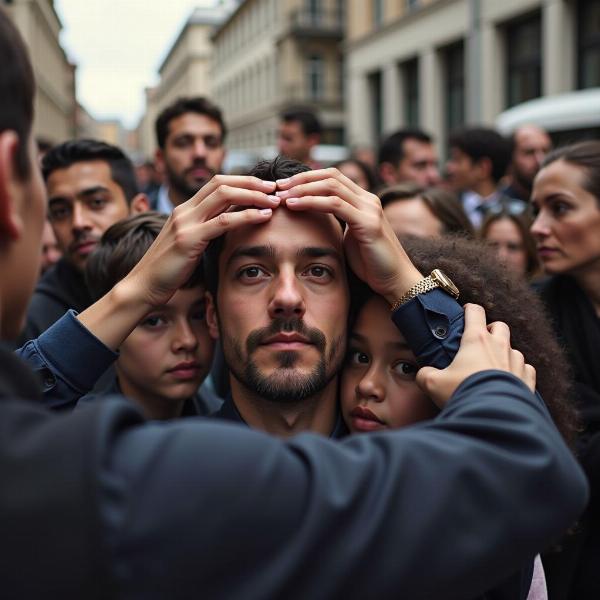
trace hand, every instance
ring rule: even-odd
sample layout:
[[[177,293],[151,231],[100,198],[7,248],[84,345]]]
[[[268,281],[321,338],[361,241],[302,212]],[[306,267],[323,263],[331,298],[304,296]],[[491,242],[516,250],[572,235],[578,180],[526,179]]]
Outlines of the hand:
[[[509,372],[523,381],[531,391],[535,392],[536,372],[532,366],[526,363],[523,354],[510,346],[510,330],[504,322],[495,322],[487,326],[485,312],[481,306],[468,303],[465,307],[465,327],[459,350],[451,364],[442,371],[429,366],[419,370],[416,381],[423,391],[442,409],[461,383],[469,376],[484,370],[495,369]]]
[[[288,179],[277,181],[278,192],[276,192],[290,210],[309,210],[333,214],[348,224],[343,241],[347,260],[354,273],[369,285],[372,290],[386,298],[391,303],[398,299],[423,277],[412,264],[385,216],[379,198],[363,189],[333,167],[329,169],[310,171],[298,174]]]

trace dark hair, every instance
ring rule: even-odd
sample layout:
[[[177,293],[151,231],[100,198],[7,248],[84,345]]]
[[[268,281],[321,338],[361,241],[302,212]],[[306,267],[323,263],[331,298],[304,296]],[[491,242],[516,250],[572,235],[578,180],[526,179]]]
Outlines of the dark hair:
[[[172,120],[187,113],[194,113],[205,116],[219,124],[221,131],[221,142],[223,143],[226,137],[227,129],[223,118],[221,109],[211,101],[205,97],[183,97],[179,98],[172,104],[163,109],[157,118],[155,124],[156,137],[158,145],[161,149],[165,147],[166,142],[169,132],[169,125]]]
[[[405,155],[404,148],[404,143],[408,140],[413,139],[422,143],[431,144],[433,140],[431,136],[419,129],[413,128],[405,128],[397,131],[391,134],[383,140],[378,149],[378,165],[385,163],[389,163],[396,166],[402,161]]]
[[[378,195],[384,207],[394,202],[416,198],[420,198],[428,208],[442,224],[442,233],[447,234],[462,235],[469,238],[475,238],[475,233],[473,227],[456,195],[441,188],[424,188],[412,183],[406,183],[387,187],[380,191]]]
[[[479,232],[479,236],[481,240],[485,241],[490,227],[496,222],[505,219],[510,220],[517,228],[521,237],[527,259],[526,270],[526,275],[530,278],[536,275],[539,271],[540,265],[536,247],[536,242],[530,231],[532,220],[528,213],[522,212],[517,214],[504,209],[490,214],[484,220]]]
[[[18,137],[18,146],[15,161],[15,168],[18,175],[24,179],[28,177],[32,167],[28,152],[28,143],[31,132],[34,110],[35,81],[28,53],[24,43],[18,31],[4,11],[0,7],[0,53],[2,64],[0,71],[0,133],[9,130],[14,130]]]
[[[112,180],[121,187],[128,204],[138,193],[138,189],[133,164],[120,148],[97,140],[89,139],[78,139],[67,141],[52,148],[45,154],[42,160],[42,172],[46,182],[53,171],[65,169],[76,163],[94,161],[102,161],[107,163],[110,168]]]
[[[512,276],[497,260],[491,249],[481,242],[450,236],[445,238],[411,238],[404,241],[403,246],[414,264],[422,273],[429,273],[436,268],[442,269],[453,281],[461,292],[458,301],[461,305],[468,303],[480,304],[485,309],[487,322],[502,321],[509,326],[511,333],[511,346],[523,353],[527,362],[535,368],[537,373],[537,388],[548,408],[554,422],[566,442],[572,446],[579,421],[573,403],[566,357],[559,346],[540,298],[527,283]],[[374,292],[364,286],[359,292],[357,313]]]
[[[257,164],[249,171],[248,175],[256,177],[263,180],[274,181],[291,177],[298,173],[309,171],[312,169],[298,161],[279,156],[272,160],[268,160],[262,161]],[[219,257],[222,250],[226,234],[223,234],[211,242],[205,251],[203,260],[204,264],[205,280],[207,289],[216,300],[219,280]]]
[[[495,183],[498,183],[505,175],[512,158],[512,146],[510,142],[496,131],[492,129],[480,127],[470,127],[461,129],[454,132],[449,136],[449,148],[457,148],[469,157],[474,163],[486,158],[490,160],[492,167],[490,175]]]
[[[158,236],[169,216],[153,211],[148,211],[124,219],[114,224],[106,230],[96,248],[89,257],[86,266],[86,281],[92,297],[95,301],[102,297],[130,272],[141,259]],[[203,283],[203,269],[200,263],[182,288],[194,287]]]
[[[549,153],[543,162],[541,168],[543,168],[554,162],[561,160],[581,168],[587,173],[583,183],[583,187],[596,198],[600,207],[600,141],[595,141],[586,141],[559,148]]]
[[[373,170],[369,165],[362,161],[353,157],[351,157],[344,160],[339,161],[333,164],[332,166],[339,169],[342,166],[346,164],[352,164],[359,168],[359,169],[363,174],[368,183],[368,187],[367,191],[373,192],[377,188],[379,184],[377,177]]]
[[[287,123],[294,122],[298,122],[305,136],[316,134],[320,135],[323,129],[320,121],[314,111],[309,108],[301,107],[287,109],[280,114],[280,120]]]

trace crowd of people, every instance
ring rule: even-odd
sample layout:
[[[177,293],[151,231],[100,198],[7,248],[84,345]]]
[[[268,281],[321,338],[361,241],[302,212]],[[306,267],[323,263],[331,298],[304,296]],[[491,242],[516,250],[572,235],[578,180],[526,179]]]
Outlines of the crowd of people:
[[[553,148],[550,135],[535,125],[520,126],[509,140],[491,128],[467,127],[449,135],[448,160],[442,169],[432,135],[414,128],[393,132],[373,151],[358,150],[336,165],[320,165],[312,155],[323,134],[318,116],[304,106],[280,114],[277,158],[260,162],[247,173],[223,173],[228,126],[219,107],[205,97],[179,98],[156,119],[156,157],[135,166],[120,148],[91,138],[68,140],[38,153],[33,136],[34,79],[26,49],[14,26],[0,9],[0,123],[0,353],[0,571],[4,598],[347,598],[589,600],[600,597],[599,465],[600,433],[600,140]]]

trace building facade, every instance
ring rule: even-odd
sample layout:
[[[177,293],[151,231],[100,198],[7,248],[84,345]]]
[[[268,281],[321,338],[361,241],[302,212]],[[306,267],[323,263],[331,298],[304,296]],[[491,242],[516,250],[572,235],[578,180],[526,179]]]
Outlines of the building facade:
[[[260,155],[267,154],[275,148],[278,114],[284,109],[293,106],[308,106],[315,110],[324,124],[323,143],[341,144],[344,138],[344,120],[342,68],[345,13],[345,0],[244,0],[214,34],[214,56],[211,70],[212,98],[223,108],[229,129],[228,148],[255,152]]]
[[[19,30],[29,50],[36,80],[35,113],[33,131],[36,138],[52,143],[57,143],[76,136],[76,121],[77,107],[75,91],[75,66],[71,64],[59,42],[59,34],[62,26],[52,0],[2,0],[2,5]]]
[[[347,36],[345,50],[348,142],[355,145],[375,144],[386,134],[400,127],[417,126],[433,133],[443,148],[449,131],[463,124],[492,124],[502,111],[527,100],[600,85],[600,0],[424,0],[348,0],[347,17]]]

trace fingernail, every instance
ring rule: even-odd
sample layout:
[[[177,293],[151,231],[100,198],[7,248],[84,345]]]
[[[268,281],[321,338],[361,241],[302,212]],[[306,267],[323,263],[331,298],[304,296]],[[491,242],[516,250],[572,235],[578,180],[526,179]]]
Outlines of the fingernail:
[[[277,185],[283,185],[287,184],[290,180],[290,178],[286,178],[284,179],[280,179],[276,180]]]
[[[263,183],[264,187],[270,191],[275,189],[276,185],[276,183],[272,181],[264,181],[263,179]]]
[[[279,197],[272,195],[268,195],[267,198],[274,203],[279,204],[281,199]]]
[[[283,199],[287,197],[289,194],[289,192],[287,191],[277,191],[276,194],[279,198]]]
[[[289,198],[286,200],[286,204],[293,204],[297,203],[299,199],[297,198]]]
[[[260,213],[264,215],[270,215],[272,213],[272,209],[268,208],[264,208],[266,209],[260,209]]]

